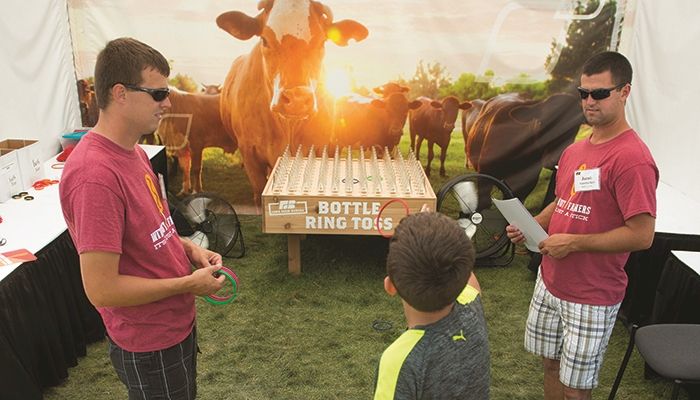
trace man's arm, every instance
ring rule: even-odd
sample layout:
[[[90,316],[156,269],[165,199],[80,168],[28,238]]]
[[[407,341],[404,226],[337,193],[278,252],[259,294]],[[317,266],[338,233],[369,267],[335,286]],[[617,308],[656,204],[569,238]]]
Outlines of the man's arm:
[[[654,238],[655,226],[655,218],[647,213],[636,215],[625,221],[624,225],[606,232],[594,234],[554,234],[540,243],[539,248],[543,255],[548,255],[554,258],[562,258],[573,252],[589,252],[618,253],[646,249],[650,247]]]
[[[555,209],[558,198],[555,198],[553,202],[552,202],[547,206],[536,216],[534,218],[546,232],[550,222]]]
[[[132,306],[151,303],[177,294],[188,293],[201,296],[213,293],[221,288],[225,278],[224,274],[216,278],[212,275],[221,266],[211,266],[195,270],[191,275],[177,278],[157,279],[146,278],[119,274],[119,264],[120,254],[97,251],[79,254],[83,284],[88,298],[95,307],[115,307]]]

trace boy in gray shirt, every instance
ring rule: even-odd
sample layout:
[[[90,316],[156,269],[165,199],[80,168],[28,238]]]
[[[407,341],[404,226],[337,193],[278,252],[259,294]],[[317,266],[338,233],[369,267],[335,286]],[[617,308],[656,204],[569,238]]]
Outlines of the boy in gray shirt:
[[[475,256],[472,243],[455,221],[441,214],[424,212],[411,215],[402,220],[391,239],[387,261],[387,276],[384,281],[385,290],[391,295],[398,293],[402,301],[408,329],[384,351],[379,364],[374,399],[489,399],[490,363],[487,333],[478,283],[472,272]]]

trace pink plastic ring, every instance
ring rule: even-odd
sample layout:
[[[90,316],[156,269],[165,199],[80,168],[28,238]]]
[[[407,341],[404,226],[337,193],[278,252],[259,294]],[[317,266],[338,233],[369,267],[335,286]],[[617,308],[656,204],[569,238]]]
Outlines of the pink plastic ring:
[[[214,294],[205,297],[205,300],[213,304],[218,305],[228,304],[232,301],[237,297],[239,284],[239,280],[237,276],[233,271],[226,267],[222,266],[216,273],[223,275],[229,280],[233,289],[231,294],[225,296],[221,296]]]
[[[410,209],[406,201],[402,199],[398,198],[394,198],[385,203],[380,209],[375,220],[375,226],[380,235],[385,238],[391,238],[394,234],[385,234],[381,228],[379,224],[380,217],[387,206],[395,202],[399,202],[403,205],[406,215],[410,215]]]

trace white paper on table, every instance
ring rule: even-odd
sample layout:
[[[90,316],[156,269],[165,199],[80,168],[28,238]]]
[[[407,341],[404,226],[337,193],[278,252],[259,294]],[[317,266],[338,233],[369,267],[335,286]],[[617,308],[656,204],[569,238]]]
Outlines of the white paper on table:
[[[516,226],[523,234],[526,240],[525,245],[530,251],[539,253],[538,244],[542,241],[549,237],[541,226],[540,226],[518,198],[514,198],[505,200],[492,199],[494,204],[510,224]]]

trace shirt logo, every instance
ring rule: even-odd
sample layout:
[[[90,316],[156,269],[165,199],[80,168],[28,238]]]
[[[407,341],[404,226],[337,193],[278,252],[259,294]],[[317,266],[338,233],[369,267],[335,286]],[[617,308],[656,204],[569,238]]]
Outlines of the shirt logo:
[[[163,205],[155,185],[150,175],[146,174],[145,173],[144,177],[148,188],[152,198],[160,214],[164,217],[164,210]]]
[[[174,223],[171,216],[165,217],[163,204],[156,187],[150,175],[145,173],[144,177],[146,184],[157,209],[163,217],[163,221],[159,225],[157,229],[150,234],[154,249],[157,250],[166,244],[175,234]]]

